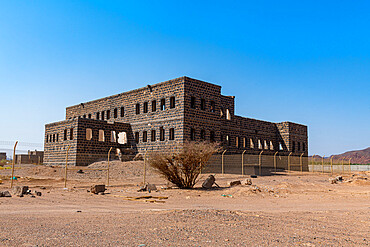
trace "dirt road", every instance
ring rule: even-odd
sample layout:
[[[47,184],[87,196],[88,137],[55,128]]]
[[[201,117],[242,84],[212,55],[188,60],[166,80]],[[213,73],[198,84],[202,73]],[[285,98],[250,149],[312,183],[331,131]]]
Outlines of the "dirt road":
[[[329,175],[312,174],[284,173],[274,176],[252,178],[252,185],[228,187],[228,181],[247,178],[237,175],[216,175],[216,181],[222,188],[208,191],[197,188],[192,190],[162,189],[167,183],[152,171],[147,171],[147,181],[156,184],[159,191],[147,192],[136,192],[143,180],[142,162],[114,162],[111,168],[111,185],[104,195],[97,195],[87,192],[91,184],[106,182],[106,171],[94,170],[79,174],[74,171],[69,172],[68,190],[64,189],[63,170],[57,167],[24,166],[16,171],[18,178],[16,185],[29,185],[32,191],[42,191],[42,197],[26,195],[22,197],[0,198],[0,246],[370,246],[370,174],[365,172],[345,175],[343,183],[333,184],[329,182]],[[160,199],[155,203],[148,202],[144,199],[133,201],[126,198],[139,196],[169,197],[167,199]],[[6,190],[9,186],[10,180],[6,179],[9,171],[0,170],[4,182],[0,186],[0,190]],[[104,167],[104,162],[90,166],[95,168]],[[207,177],[206,173],[200,181]]]

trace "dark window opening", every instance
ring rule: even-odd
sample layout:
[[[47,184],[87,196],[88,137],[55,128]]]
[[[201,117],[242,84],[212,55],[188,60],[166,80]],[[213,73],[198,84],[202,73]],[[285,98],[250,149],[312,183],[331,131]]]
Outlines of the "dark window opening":
[[[57,132],[56,137],[56,142],[60,141],[59,140],[59,134]]]
[[[156,111],[156,107],[157,103],[156,100],[153,100],[152,103],[152,112],[155,112]]]
[[[73,128],[71,128],[70,131],[70,140],[73,140]]]
[[[211,112],[215,112],[215,103],[216,102],[212,101],[210,103],[211,108],[210,109]]]
[[[100,113],[98,111],[96,114],[96,119],[99,120],[100,118]]]
[[[298,151],[300,151],[300,142],[298,142]]]
[[[147,131],[143,131],[143,142],[147,142]]]
[[[46,135],[46,143],[48,143],[49,142],[48,137],[49,139],[49,135]]]
[[[213,142],[215,141],[215,132],[214,131],[210,131],[210,141]]]
[[[165,110],[165,99],[163,99],[165,98],[161,99],[160,108],[161,110]]]
[[[241,146],[241,138],[240,137],[236,137],[236,144],[237,148],[240,148]]]
[[[170,97],[170,108],[175,108],[175,97]]]
[[[169,131],[169,140],[174,140],[175,139],[174,128],[170,128]]]
[[[124,107],[121,107],[120,112],[120,117],[124,117]]]
[[[200,137],[203,141],[205,138],[205,130],[201,130],[200,135]]]
[[[190,138],[193,142],[194,141],[196,137],[195,136],[195,129],[191,128]]]
[[[101,120],[104,120],[105,116],[104,117],[105,113],[103,110],[101,113]]]
[[[83,118],[86,118],[86,115],[83,115]]]
[[[110,110],[107,110],[107,120],[111,119],[110,118]]]
[[[53,142],[55,142],[55,134],[53,134]]]
[[[136,104],[136,114],[140,114],[140,104],[138,104],[140,103]]]
[[[92,115],[90,114],[88,114],[88,118],[91,119]]]
[[[191,97],[191,103],[190,107],[194,109],[196,108],[196,101],[195,97]]]
[[[302,151],[305,151],[305,143],[302,143]]]
[[[144,102],[143,107],[143,113],[147,113],[148,111],[148,102]]]
[[[152,130],[151,133],[151,141],[154,142],[156,141],[156,130]]]
[[[65,129],[64,132],[64,140],[67,140],[67,129]]]
[[[163,127],[160,127],[160,141],[164,141],[165,139],[165,131]]]
[[[230,136],[228,135],[227,134],[226,139],[227,145],[230,146]]]
[[[135,132],[135,142],[138,143],[139,143],[139,132]]]
[[[206,103],[205,99],[201,99],[201,110],[205,110],[206,108]]]
[[[292,152],[295,152],[295,141],[293,141],[292,150]]]
[[[225,140],[224,139],[222,133],[220,137],[221,143]]]
[[[118,116],[118,110],[116,107],[114,110],[113,116],[114,114],[114,118],[117,118]]]

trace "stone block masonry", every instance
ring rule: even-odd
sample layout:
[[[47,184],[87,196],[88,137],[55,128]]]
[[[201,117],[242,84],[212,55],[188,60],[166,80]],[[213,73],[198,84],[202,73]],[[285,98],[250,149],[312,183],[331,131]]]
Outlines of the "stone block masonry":
[[[70,164],[79,165],[86,165],[99,159],[105,159],[109,148],[120,149],[129,149],[133,152],[143,153],[147,150],[167,150],[188,141],[217,141],[226,149],[233,152],[241,152],[246,149],[248,153],[259,153],[262,149],[266,155],[279,151],[281,155],[288,155],[291,151],[296,157],[302,153],[307,156],[308,147],[306,126],[289,122],[273,123],[234,115],[235,104],[233,96],[225,96],[221,94],[221,87],[217,85],[187,77],[182,77],[100,99],[80,104],[66,108],[66,121],[49,124],[45,126],[45,164],[64,164],[66,147],[71,144],[70,155]],[[118,137],[114,138],[117,133],[125,133],[127,142],[123,144],[118,143]],[[105,138],[101,137],[103,131]],[[91,133],[85,129],[91,129]]]

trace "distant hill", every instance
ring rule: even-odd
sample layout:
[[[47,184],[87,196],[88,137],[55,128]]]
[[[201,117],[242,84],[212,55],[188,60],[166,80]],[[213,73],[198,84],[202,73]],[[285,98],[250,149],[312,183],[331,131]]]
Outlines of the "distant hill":
[[[344,154],[332,155],[333,159],[340,159],[344,158],[348,160],[349,159],[351,158],[351,163],[362,164],[370,164],[370,147],[367,148],[362,150],[358,150],[350,151],[343,153]],[[315,155],[315,158],[321,158],[321,156],[317,155]],[[324,158],[328,158],[330,157],[326,157]]]

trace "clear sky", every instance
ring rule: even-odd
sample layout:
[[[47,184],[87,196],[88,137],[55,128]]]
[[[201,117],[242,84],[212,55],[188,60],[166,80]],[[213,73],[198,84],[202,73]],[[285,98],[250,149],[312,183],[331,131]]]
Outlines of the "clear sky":
[[[182,76],[187,76],[221,85],[223,94],[236,96],[236,114],[243,116],[276,122],[291,121],[309,125],[309,154],[328,155],[370,146],[370,1],[159,1],[0,1],[0,86],[1,92],[0,149],[5,148],[3,141],[18,141],[43,144],[44,124],[62,120],[65,116],[65,107]]]

